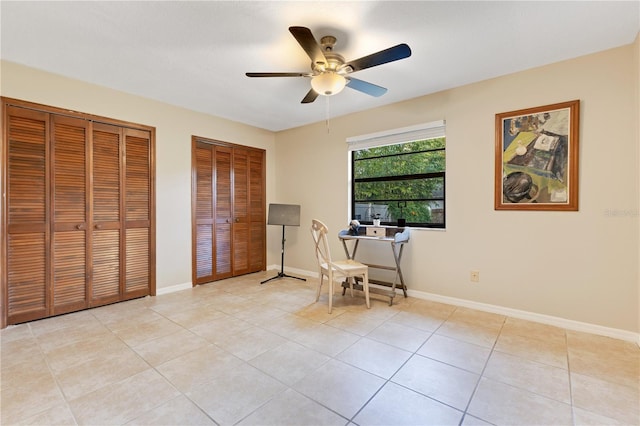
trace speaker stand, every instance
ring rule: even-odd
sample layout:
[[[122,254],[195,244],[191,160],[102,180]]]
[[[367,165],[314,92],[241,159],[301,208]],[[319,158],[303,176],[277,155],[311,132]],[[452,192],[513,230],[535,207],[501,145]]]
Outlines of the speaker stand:
[[[275,276],[266,280],[262,281],[261,284],[263,284],[276,279],[285,278],[292,278],[304,281],[307,279],[289,275],[284,273],[284,265],[285,243],[285,225],[282,225],[282,237],[281,258],[281,271]]]

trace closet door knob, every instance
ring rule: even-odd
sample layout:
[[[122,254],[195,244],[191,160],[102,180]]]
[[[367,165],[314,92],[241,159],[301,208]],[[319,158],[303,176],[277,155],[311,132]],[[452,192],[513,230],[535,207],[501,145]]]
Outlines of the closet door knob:
[[[98,230],[102,228],[103,227],[99,224],[97,224],[93,227],[97,230]]]
[[[84,225],[82,224],[78,224],[77,226],[76,224],[76,229],[78,230],[82,230],[84,229]]]

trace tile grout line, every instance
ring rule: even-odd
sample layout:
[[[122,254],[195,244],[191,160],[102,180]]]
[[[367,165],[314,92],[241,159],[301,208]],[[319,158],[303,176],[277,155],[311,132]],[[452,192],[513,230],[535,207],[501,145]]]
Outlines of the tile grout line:
[[[415,356],[420,356],[418,352],[431,338],[436,332],[453,314],[456,310],[454,308],[435,330],[431,331],[429,337],[421,344],[411,354],[396,370],[380,387],[363,405],[351,418],[349,421],[355,423],[354,420],[357,416],[375,397],[388,383],[392,383],[403,388],[421,395],[438,403],[442,404],[458,411],[460,411],[459,409],[427,395],[425,395],[415,390],[398,383],[392,381],[393,377]],[[399,314],[397,313],[386,320],[385,323],[397,315]],[[461,422],[464,417],[464,412],[462,412]],[[381,323],[376,329],[383,325]],[[413,328],[413,327],[407,326]]]
[[[508,317],[505,316],[498,333],[492,345],[491,349],[482,369],[478,376],[478,379],[470,396],[466,406],[464,410],[464,413],[459,425],[461,426],[464,420],[467,415],[472,415],[468,410],[481,382],[489,362],[495,350],[495,347],[501,334],[505,324]],[[486,422],[488,423],[492,423],[487,420],[477,417]]]
[[[496,350],[501,337],[509,337],[511,328],[506,327],[508,321],[511,317],[507,316],[503,316],[502,322],[493,342],[479,374],[477,372],[478,377],[464,409],[463,410],[444,403],[439,400],[424,394],[416,390],[397,383],[393,381],[394,377],[398,377],[398,372],[402,370],[411,360],[415,360],[416,356],[425,358],[466,371],[473,373],[479,369],[472,367],[473,364],[463,364],[468,367],[459,367],[451,363],[451,362],[460,364],[455,359],[445,358],[448,361],[441,361],[438,359],[419,353],[434,337],[437,334],[442,337],[446,337],[456,341],[470,343],[460,337],[450,337],[445,334],[438,334],[438,331],[443,330],[447,322],[453,318],[455,313],[459,311],[461,307],[455,307],[455,309],[451,310],[445,319],[441,321],[433,331],[429,331],[428,337],[413,351],[408,351],[410,355],[395,370],[387,369],[391,373],[387,379],[374,373],[366,371],[365,366],[361,367],[339,359],[338,356],[351,348],[359,342],[368,337],[372,332],[380,327],[390,323],[399,324],[398,320],[394,320],[404,309],[396,312],[391,316],[383,319],[383,321],[372,330],[369,330],[367,334],[362,335],[349,330],[338,327],[334,324],[329,324],[330,320],[320,321],[311,317],[306,317],[303,315],[298,315],[298,317],[311,321],[317,325],[325,325],[336,330],[356,336],[357,338],[354,342],[350,343],[338,353],[334,355],[328,355],[328,360],[334,360],[338,362],[344,363],[357,369],[367,373],[384,379],[382,384],[376,390],[361,406],[349,420],[339,413],[318,401],[299,392],[294,388],[290,386],[285,382],[263,370],[250,364],[249,360],[245,360],[232,352],[205,339],[207,344],[225,351],[247,365],[276,380],[284,385],[282,392],[286,392],[290,389],[294,392],[307,398],[327,410],[338,416],[342,419],[346,419],[347,423],[351,422],[355,424],[354,419],[364,411],[381,392],[391,382],[396,385],[443,405],[462,413],[462,416],[457,424],[461,425],[465,423],[465,417],[473,415],[469,411],[470,406],[478,395],[479,387],[480,384],[487,373],[488,365],[494,355],[503,354],[519,358],[527,362],[527,364],[532,363],[539,364],[546,367],[555,367],[561,359],[554,358],[550,360],[546,357],[541,358],[537,357],[531,358],[525,355],[516,355],[517,352],[506,351],[501,345],[501,350]],[[46,369],[42,368],[41,372],[47,371],[51,375],[55,382],[57,388],[57,392],[62,396],[64,403],[69,411],[69,415],[73,417],[74,421],[78,422],[76,414],[71,410],[71,406],[67,396],[64,392],[60,382],[53,370],[52,366],[58,365],[59,361],[64,360],[60,358],[57,350],[58,346],[51,346],[50,352],[56,349],[56,355],[50,359],[43,348],[50,346],[52,342],[57,342],[50,338],[42,339],[47,336],[52,332],[60,330],[62,335],[60,342],[63,348],[67,342],[74,342],[67,339],[70,338],[74,339],[78,333],[69,334],[65,334],[66,327],[77,327],[77,323],[68,323],[64,321],[59,324],[54,322],[45,324],[45,328],[35,328],[32,323],[27,323],[28,334],[24,332],[25,342],[29,339],[34,339],[38,347],[38,351],[45,361]],[[587,412],[596,415],[607,416],[601,413],[607,411],[597,410],[593,411],[586,409],[584,414],[577,414],[576,411],[579,407],[574,406],[574,394],[580,390],[580,380],[576,384],[572,379],[572,370],[576,368],[575,363],[570,363],[577,360],[570,356],[569,349],[569,345],[570,337],[566,330],[563,329],[564,355],[567,364],[566,371],[568,378],[569,404],[571,408],[571,423],[574,424],[577,422],[579,417],[584,417]],[[100,320],[97,312],[90,312],[92,318],[113,336],[132,352],[136,354],[136,357],[142,360],[148,368],[152,369],[171,385],[174,390],[178,392],[178,395],[183,396],[193,404],[202,413],[213,422],[217,423],[206,411],[190,399],[167,378],[163,375],[151,364],[152,358],[147,359],[136,351],[135,347],[131,345],[139,340],[142,342],[141,337],[135,336],[130,340],[132,344],[127,344],[122,337]],[[135,310],[144,309],[156,314],[174,324],[178,326],[180,330],[167,336],[171,336],[182,331],[186,331],[192,335],[204,338],[193,331],[189,328],[178,323],[167,316],[172,312],[164,308],[161,312],[154,310],[150,305],[146,305],[135,304]],[[493,380],[497,382],[522,391],[526,391],[543,398],[559,402],[561,401],[552,396],[546,396],[546,393],[540,393],[529,390],[522,384],[512,384],[508,380],[508,376],[500,376],[501,378],[494,375],[495,379],[486,379]],[[270,319],[266,319],[261,322],[248,322],[252,327],[256,327],[263,331],[275,334],[286,339],[282,344],[290,342],[300,345],[310,350],[317,351],[311,347],[289,338],[287,334],[283,334],[272,331],[265,327],[265,321],[269,323]],[[235,310],[241,306],[234,301],[226,311],[220,311],[218,307],[210,306],[209,309],[215,309],[237,320],[247,321],[237,314],[241,313],[246,313],[247,309]],[[241,419],[236,422],[240,422],[265,406],[282,393],[277,393],[264,402]],[[246,293],[238,294],[228,291],[225,287],[224,293],[243,299],[247,301],[256,302],[255,297],[249,297]],[[605,372],[601,368],[580,373],[590,378],[598,378],[598,374]],[[135,413],[135,418],[139,418],[147,412],[152,412],[158,407],[167,402],[158,403],[148,410],[146,410],[142,413],[138,412]],[[526,338],[537,336],[537,334],[532,336],[530,332],[527,334],[525,329],[518,329],[514,330],[517,335]],[[110,385],[120,383],[140,373],[136,373],[116,382],[112,382],[97,389],[92,390],[91,393]],[[633,389],[633,387],[624,383],[618,383],[612,379],[611,380],[599,379],[614,384]],[[383,340],[371,339],[377,342],[404,350],[395,345]],[[28,418],[34,418],[43,414],[50,409],[46,409],[34,414],[30,414]],[[588,341],[578,335],[576,342],[583,344]],[[110,318],[117,318],[119,311],[114,309],[113,313],[115,316],[111,317],[111,311],[108,311]],[[470,316],[469,318],[473,320],[468,323],[470,327],[473,323],[480,324],[481,320],[474,320]],[[296,311],[287,310],[284,315],[297,315]],[[152,342],[163,337],[159,335],[151,339],[147,342]],[[187,298],[182,302],[188,304],[193,303],[192,299]],[[406,327],[418,330],[422,329],[407,324]],[[164,363],[173,360],[180,356],[174,356],[169,360],[162,361]],[[82,317],[77,319],[81,323],[88,318]],[[579,354],[584,350],[581,346],[577,346]],[[36,330],[41,330],[39,337],[36,337]],[[54,405],[57,407],[63,407],[62,403]],[[304,373],[308,376],[311,370],[308,370]],[[264,306],[271,306],[271,303],[265,303]],[[93,355],[97,356],[98,352],[93,351]],[[515,349],[521,350],[526,348],[520,347]],[[282,291],[290,291],[288,287]],[[190,353],[197,349],[193,349],[186,353]],[[65,366],[69,362],[67,359],[66,363],[61,365]],[[168,399],[173,400],[179,397],[177,396],[173,398]],[[313,371],[318,370],[314,365]],[[270,295],[269,300],[274,300]],[[297,306],[297,301],[292,302]],[[326,355],[326,352],[318,352]],[[328,337],[321,339],[325,341]],[[208,296],[214,293],[207,293]],[[295,293],[297,298],[299,293]],[[559,355],[554,351],[554,355]],[[538,360],[543,358],[543,362]],[[124,309],[123,313],[128,311]],[[102,319],[108,319],[106,316]],[[88,394],[82,394],[80,397]],[[255,296],[252,292],[251,296]],[[134,319],[138,317],[134,315]],[[549,351],[548,355],[552,355]],[[69,328],[70,332],[73,329]],[[274,349],[271,348],[266,351]],[[559,370],[558,373],[562,374]],[[344,312],[350,312],[348,310]],[[129,317],[125,316],[125,319]],[[486,349],[482,352],[486,352]]]

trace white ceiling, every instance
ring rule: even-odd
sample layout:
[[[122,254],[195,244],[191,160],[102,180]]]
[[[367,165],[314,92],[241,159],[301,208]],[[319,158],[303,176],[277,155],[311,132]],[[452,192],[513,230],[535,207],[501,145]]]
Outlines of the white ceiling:
[[[368,109],[470,83],[631,43],[640,31],[640,1],[538,1],[526,2],[468,1],[368,1],[346,2],[305,1],[166,1],[10,2],[0,2],[2,59],[274,131],[286,129],[354,112]],[[378,99],[348,88],[328,100],[321,96],[312,104],[299,103],[310,88],[308,78],[247,78],[245,72],[305,72],[310,70],[310,59],[287,30],[292,25],[309,27],[317,38],[330,34],[338,38],[335,50],[349,61],[406,42],[414,52],[410,58],[357,72],[354,77],[388,88],[388,92]]]

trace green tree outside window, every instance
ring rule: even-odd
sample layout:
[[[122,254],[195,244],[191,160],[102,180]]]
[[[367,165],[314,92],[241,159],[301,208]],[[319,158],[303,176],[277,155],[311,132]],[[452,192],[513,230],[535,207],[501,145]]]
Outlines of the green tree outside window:
[[[353,189],[352,210],[355,216],[365,222],[371,221],[375,215],[380,215],[383,223],[391,224],[396,223],[397,219],[404,218],[409,226],[444,227],[445,189],[445,170],[446,166],[445,147],[445,137],[357,150],[353,151],[352,156]]]

